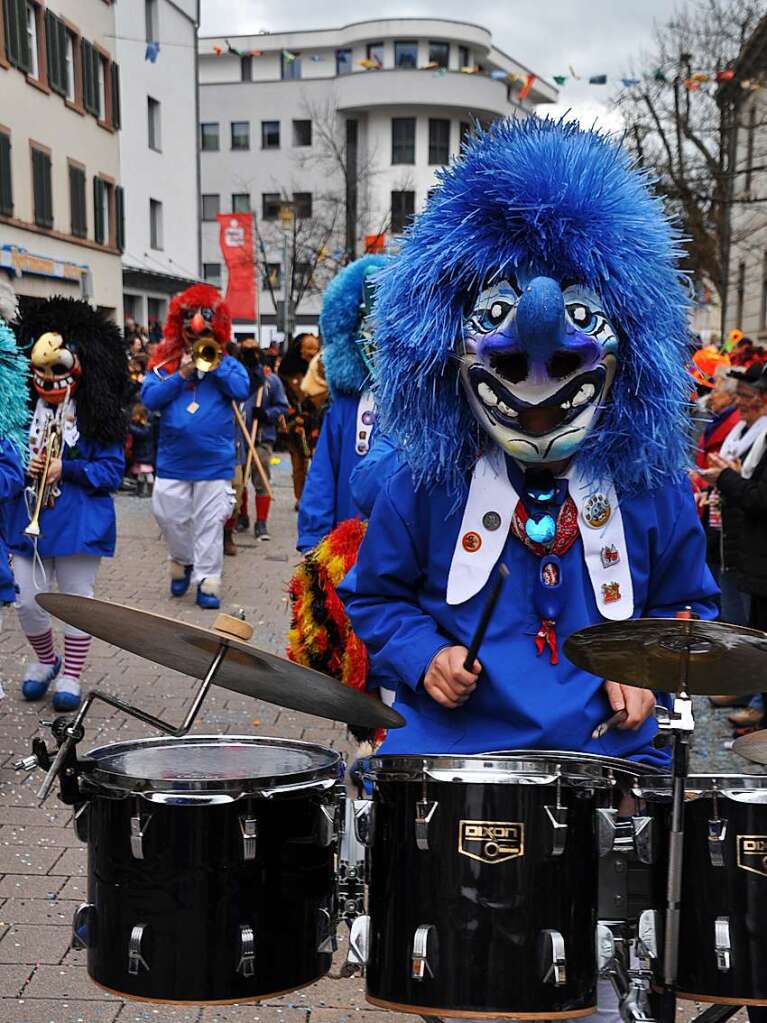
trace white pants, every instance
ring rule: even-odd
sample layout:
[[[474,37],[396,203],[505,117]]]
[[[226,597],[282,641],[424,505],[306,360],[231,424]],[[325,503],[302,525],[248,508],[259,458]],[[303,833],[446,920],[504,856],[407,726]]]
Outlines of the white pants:
[[[49,614],[34,600],[38,593],[52,591],[55,578],[59,592],[92,597],[101,558],[93,555],[74,555],[42,559],[42,568],[30,558],[13,555],[14,576],[19,589],[16,605],[20,626],[26,635],[34,636],[46,633],[51,626]],[[83,637],[89,634],[66,624],[63,628],[65,635]]]
[[[191,481],[156,478],[153,495],[153,511],[163,534],[171,559],[183,565],[193,565],[192,582],[196,584],[207,578],[220,580],[223,564],[223,527],[234,507],[234,491],[229,480]]]
[[[558,1020],[557,1023],[622,1023],[618,1003],[618,999],[612,984],[609,980],[599,979],[597,987],[597,1011],[589,1016],[572,1019]],[[451,1018],[447,1023],[477,1023],[477,1021],[465,1018]],[[483,1023],[493,1023],[490,1019]]]

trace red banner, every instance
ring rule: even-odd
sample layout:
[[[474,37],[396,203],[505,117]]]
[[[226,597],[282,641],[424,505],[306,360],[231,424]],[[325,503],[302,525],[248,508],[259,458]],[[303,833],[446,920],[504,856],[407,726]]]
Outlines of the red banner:
[[[253,247],[253,213],[233,213],[217,215],[220,228],[220,248],[228,270],[228,281],[225,299],[229,307],[233,320],[256,320],[256,308],[255,265]]]

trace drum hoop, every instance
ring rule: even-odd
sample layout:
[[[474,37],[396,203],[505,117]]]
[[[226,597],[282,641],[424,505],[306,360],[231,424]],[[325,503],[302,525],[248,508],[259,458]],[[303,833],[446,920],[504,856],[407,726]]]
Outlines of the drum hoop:
[[[84,786],[92,790],[107,789],[111,792],[136,793],[228,793],[237,798],[250,795],[266,798],[318,788],[327,788],[340,779],[342,771],[341,756],[335,751],[320,744],[298,740],[256,736],[195,734],[181,738],[161,736],[110,744],[94,748],[87,753],[87,757],[96,762],[96,766],[82,777]],[[114,754],[118,748],[124,751],[209,742],[215,739],[222,747],[225,743],[278,747],[319,753],[331,758],[330,763],[287,774],[254,778],[240,778],[148,779],[110,770],[99,764],[99,755]]]
[[[721,773],[723,774],[693,774],[688,777],[686,788],[685,801],[690,802],[715,796],[745,803],[767,802],[767,774],[750,775]],[[671,800],[671,775],[665,774],[661,776],[646,777],[642,775],[633,790],[634,795],[645,800],[663,802]],[[758,793],[764,793],[764,800],[754,800],[753,796]]]

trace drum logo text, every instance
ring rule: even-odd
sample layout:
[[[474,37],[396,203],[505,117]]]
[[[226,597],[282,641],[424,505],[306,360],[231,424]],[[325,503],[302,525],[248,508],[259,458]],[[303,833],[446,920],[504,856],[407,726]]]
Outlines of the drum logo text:
[[[459,833],[458,850],[460,854],[489,864],[498,864],[524,855],[524,823],[514,822],[460,820],[459,825]]]
[[[739,868],[767,877],[767,835],[738,835],[737,840],[737,864]]]

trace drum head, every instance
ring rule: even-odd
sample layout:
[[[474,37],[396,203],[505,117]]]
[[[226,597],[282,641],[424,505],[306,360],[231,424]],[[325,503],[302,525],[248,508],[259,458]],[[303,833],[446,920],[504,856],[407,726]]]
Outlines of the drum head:
[[[374,756],[364,763],[364,774],[375,779],[405,781],[443,781],[470,784],[552,784],[560,780],[575,787],[608,788],[616,784],[616,764],[624,771],[628,768],[633,779],[640,773],[632,762],[607,757],[591,756],[570,752],[529,750],[525,751],[515,750],[469,755],[384,755]]]
[[[277,789],[326,780],[336,780],[339,776],[340,756],[332,750],[316,744],[281,739],[238,736],[196,736],[180,738],[160,737],[103,746],[90,751],[87,756],[97,764],[86,776],[90,784],[134,792],[256,793],[266,788]]]

